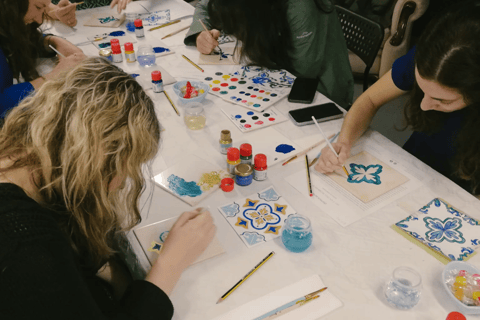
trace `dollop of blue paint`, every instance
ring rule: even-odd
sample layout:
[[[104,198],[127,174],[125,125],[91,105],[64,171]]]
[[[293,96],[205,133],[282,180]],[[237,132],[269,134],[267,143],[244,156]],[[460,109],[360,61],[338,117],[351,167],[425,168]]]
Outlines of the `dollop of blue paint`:
[[[155,53],[169,52],[170,50],[170,49],[162,47],[154,47],[153,49]]]
[[[250,111],[246,113],[248,114],[246,115],[252,115],[255,113],[251,111]]]
[[[168,188],[178,195],[183,196],[195,197],[200,195],[203,193],[202,192],[201,188],[197,185],[195,181],[187,182],[184,179],[177,176],[173,174],[171,174],[168,178],[167,180],[168,184]]]
[[[134,78],[135,78],[141,75],[139,74],[134,74],[136,73],[132,74],[129,74]]]
[[[126,33],[123,31],[114,31],[110,33],[109,36],[115,37],[120,36],[124,36]]]
[[[275,150],[277,152],[286,154],[291,152],[292,151],[296,149],[292,146],[287,144],[281,144],[277,146]]]
[[[241,118],[243,117],[240,115],[237,115],[234,117],[238,119]]]

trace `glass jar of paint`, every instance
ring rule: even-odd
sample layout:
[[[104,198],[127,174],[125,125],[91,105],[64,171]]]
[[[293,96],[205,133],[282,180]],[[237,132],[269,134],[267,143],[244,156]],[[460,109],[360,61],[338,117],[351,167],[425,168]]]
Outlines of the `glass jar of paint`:
[[[286,219],[283,232],[282,233],[282,241],[285,246],[289,251],[297,253],[302,252],[309,248],[312,243],[312,232],[311,223],[309,219],[303,215],[295,214],[296,215],[291,215]]]
[[[235,167],[240,164],[240,153],[238,148],[237,148],[232,147],[227,149],[227,169],[230,174],[235,175]]]
[[[126,20],[126,31],[134,33],[135,31],[135,27],[134,22],[137,18],[138,20],[139,14],[137,13],[127,13],[125,14]]]
[[[251,184],[253,179],[253,169],[251,165],[246,163],[241,163],[235,167],[235,181],[237,185],[242,186],[247,186]]]
[[[266,179],[267,177],[267,158],[265,154],[256,154],[254,158],[254,165],[253,178],[258,181],[262,181]]]
[[[134,22],[135,30],[135,34],[137,38],[143,38],[144,36],[144,32],[143,23],[141,19],[135,19]]]
[[[111,43],[112,57],[113,62],[118,63],[122,62],[123,60],[123,58],[120,45],[119,43],[113,43],[112,45]]]
[[[162,76],[160,71],[152,71],[151,75],[152,81],[152,89],[154,93],[159,93],[163,92],[163,85]]]
[[[232,147],[232,141],[231,134],[229,130],[222,130],[219,142],[220,144],[220,152],[223,154],[227,154],[227,152],[228,148]]]
[[[387,302],[394,307],[398,309],[408,310],[414,307],[419,302],[422,288],[422,280],[420,274],[414,270],[408,267],[401,266],[394,270],[391,278],[386,284],[384,292]]]
[[[136,59],[133,44],[130,42],[126,42],[124,45],[125,56],[126,60],[128,63],[132,63],[136,61]]]
[[[142,67],[149,67],[155,65],[155,63],[156,59],[154,50],[153,50],[152,46],[148,45],[140,45],[137,52],[137,59],[139,63]]]
[[[199,130],[205,127],[206,123],[206,118],[205,113],[203,107],[200,103],[190,103],[185,107],[184,114],[184,121],[187,127],[191,130]]]
[[[99,56],[104,58],[110,61],[111,62],[113,62],[112,51],[111,49],[100,49],[99,52]]]
[[[246,143],[240,145],[240,155],[241,163],[246,163],[251,165],[252,163],[252,147],[250,144]]]

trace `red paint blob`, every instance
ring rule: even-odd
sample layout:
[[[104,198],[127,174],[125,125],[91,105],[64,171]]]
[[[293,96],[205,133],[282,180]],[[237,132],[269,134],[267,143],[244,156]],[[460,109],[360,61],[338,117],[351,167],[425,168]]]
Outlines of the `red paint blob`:
[[[221,86],[224,87],[228,86],[228,83],[222,83]]]
[[[255,124],[260,125],[264,123],[263,121],[259,121],[255,122]]]
[[[269,118],[269,121],[275,121],[275,118]]]
[[[244,125],[245,128],[251,128],[251,125],[249,124]]]
[[[221,89],[217,87],[215,87],[211,89],[213,90],[211,91],[220,91]]]
[[[245,103],[247,102],[247,100],[243,100],[240,102]]]
[[[239,80],[236,78],[231,78],[230,81],[235,82]]]
[[[249,97],[254,98],[256,97],[256,95],[252,95]]]
[[[259,94],[260,93],[266,92],[263,90],[259,90]]]

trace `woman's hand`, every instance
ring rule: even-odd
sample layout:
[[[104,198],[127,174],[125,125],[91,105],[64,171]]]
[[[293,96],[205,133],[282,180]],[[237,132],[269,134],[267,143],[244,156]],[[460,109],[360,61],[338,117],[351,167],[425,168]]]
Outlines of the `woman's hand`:
[[[121,13],[122,10],[126,9],[127,4],[131,2],[133,0],[112,0],[110,7],[112,8],[116,5],[117,5],[117,9],[118,13]]]
[[[49,42],[47,43],[52,45],[52,46],[66,57],[75,54],[83,55],[83,51],[67,40],[59,37],[53,36],[46,36],[49,38],[45,40]]]
[[[218,39],[220,35],[220,31],[215,29],[213,29],[208,31],[203,31],[197,36],[196,40],[196,44],[197,50],[201,53],[205,54],[209,54],[213,51],[215,47],[219,45],[219,44],[217,40]]]
[[[76,13],[76,4],[72,3],[71,3],[67,0],[61,0],[51,14],[52,18],[56,19],[65,24],[71,27],[73,27],[77,24]]]
[[[338,169],[342,170],[342,166],[349,157],[350,153],[351,146],[345,143],[337,142],[339,143],[332,143],[332,145],[339,156],[338,159],[336,156],[328,146],[322,149],[320,157],[315,166],[315,170],[321,173],[330,173]]]
[[[55,78],[60,72],[71,69],[79,64],[82,60],[86,58],[86,56],[82,53],[77,53],[64,57],[59,57],[59,62],[55,68],[49,73],[44,77],[48,80]]]

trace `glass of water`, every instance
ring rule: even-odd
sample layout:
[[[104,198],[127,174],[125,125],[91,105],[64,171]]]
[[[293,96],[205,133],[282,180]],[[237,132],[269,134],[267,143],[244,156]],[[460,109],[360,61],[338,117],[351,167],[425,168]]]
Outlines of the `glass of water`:
[[[206,118],[205,113],[203,107],[200,103],[194,102],[189,104],[188,103],[185,107],[184,114],[184,121],[187,127],[188,128],[192,130],[199,130],[205,127],[206,123]]]
[[[312,231],[311,224],[310,220],[306,217],[298,214],[289,216],[285,222],[284,229],[282,233],[282,241],[286,248],[291,251],[296,253],[304,251],[309,248],[312,243]]]
[[[422,280],[420,274],[414,270],[408,267],[401,266],[394,270],[392,277],[386,285],[384,292],[387,302],[391,305],[396,308],[405,310],[413,308],[420,300],[422,285]]]
[[[137,53],[137,59],[140,65],[144,67],[149,67],[155,65],[156,59],[154,49],[149,45],[140,45],[138,50]]]

